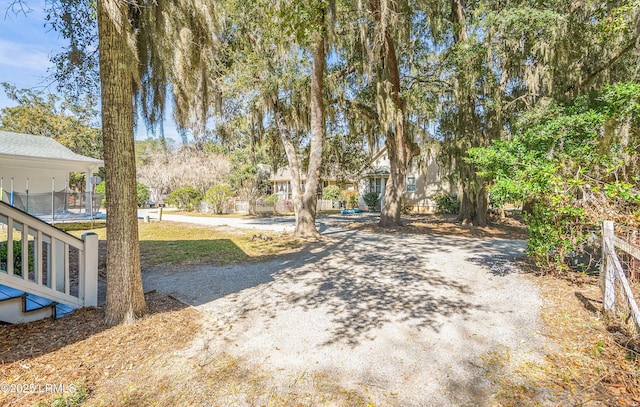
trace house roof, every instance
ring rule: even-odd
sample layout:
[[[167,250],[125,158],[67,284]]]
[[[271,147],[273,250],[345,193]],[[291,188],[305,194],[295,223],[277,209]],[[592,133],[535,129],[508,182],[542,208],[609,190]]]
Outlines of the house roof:
[[[287,166],[282,166],[284,167],[279,167],[275,173],[272,173],[271,177],[271,181],[289,181],[292,179],[292,175],[289,167]],[[301,177],[302,181],[305,177],[304,174],[301,174]]]
[[[384,166],[372,167],[367,172],[363,172],[363,176],[384,175],[388,175],[390,174],[390,170],[389,166],[386,166],[382,165]]]
[[[284,166],[278,168],[276,172],[272,174],[270,178],[271,182],[283,182],[292,180],[292,174],[289,166]],[[330,174],[322,174],[320,179],[324,181],[336,181],[336,177]],[[307,174],[303,172],[300,175],[300,179],[302,182],[306,181]],[[346,181],[348,183],[352,181]]]
[[[374,165],[387,151],[386,145],[379,150],[373,154],[371,158],[358,172],[361,175],[359,176],[364,178],[373,176],[388,175],[390,174],[390,169],[388,164],[388,160],[382,160],[385,162],[378,165]]]
[[[32,135],[5,131],[0,130],[0,158],[25,161],[44,161],[60,163],[64,163],[72,171],[83,171],[88,168],[93,168],[103,166],[104,162],[98,159],[77,154],[67,148],[50,137]]]

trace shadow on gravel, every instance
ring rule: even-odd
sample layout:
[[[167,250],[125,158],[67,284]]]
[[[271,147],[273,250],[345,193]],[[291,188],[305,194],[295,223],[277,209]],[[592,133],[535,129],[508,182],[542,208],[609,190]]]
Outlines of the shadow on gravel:
[[[286,294],[283,300],[306,310],[321,307],[327,308],[333,322],[330,343],[344,343],[355,346],[363,340],[375,339],[369,332],[395,320],[410,322],[421,328],[429,328],[437,331],[440,324],[448,317],[454,314],[466,314],[476,306],[463,299],[465,294],[469,294],[471,288],[450,279],[436,270],[425,267],[413,245],[404,245],[401,239],[385,239],[373,241],[359,234],[352,235],[325,247],[323,251],[316,253],[317,259],[312,270],[307,273],[293,273],[290,277],[294,279],[303,279],[315,289],[304,293],[292,292]],[[462,295],[442,295],[442,289]]]
[[[486,267],[492,274],[503,276],[512,272],[510,260],[521,255],[524,243],[498,239],[480,239],[452,236],[430,235],[391,235],[339,229],[334,233],[326,232],[324,241],[310,244],[301,252],[260,263],[248,263],[222,267],[201,266],[180,273],[145,275],[145,288],[166,292],[191,305],[198,306],[214,314],[218,311],[214,301],[223,298],[230,303],[229,321],[261,315],[266,329],[280,312],[288,310],[320,311],[329,317],[318,327],[329,334],[325,344],[339,343],[354,346],[364,341],[374,339],[378,329],[388,324],[401,321],[422,329],[437,331],[456,315],[465,317],[473,310],[491,311],[473,302],[474,287],[467,285],[456,267],[469,267],[469,263]]]
[[[460,249],[477,253],[487,253],[479,257],[479,264],[486,265],[492,257],[491,253],[505,253],[504,259],[522,254],[513,247],[513,242],[497,240],[487,241],[457,237],[433,236],[402,236],[391,237],[379,234],[348,231],[334,234],[323,242],[309,245],[304,251],[283,261],[264,263],[242,271],[251,275],[247,280],[263,284],[258,291],[248,290],[252,294],[230,296],[229,300],[237,306],[234,312],[241,318],[257,313],[263,316],[267,324],[282,310],[296,308],[306,311],[320,309],[330,316],[331,324],[326,328],[330,334],[326,344],[340,343],[352,346],[375,338],[375,330],[395,321],[407,322],[417,327],[436,331],[452,317],[459,315],[466,316],[473,310],[484,310],[481,306],[470,301],[473,288],[447,276],[446,254]],[[436,253],[440,259],[444,258],[445,264],[429,264]],[[219,297],[215,295],[200,299],[199,303],[212,301]],[[239,284],[239,289],[246,288],[246,284]]]
[[[514,263],[514,260],[522,255],[522,253],[514,249],[510,248],[507,253],[495,254],[483,254],[475,255],[466,259],[470,262],[487,268],[495,276],[505,277],[506,276],[515,273],[522,273],[522,271],[518,265]]]

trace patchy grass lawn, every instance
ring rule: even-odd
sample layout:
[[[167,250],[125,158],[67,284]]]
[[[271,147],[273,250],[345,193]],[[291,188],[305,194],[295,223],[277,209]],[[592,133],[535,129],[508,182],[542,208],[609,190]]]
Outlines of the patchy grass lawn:
[[[142,270],[162,264],[179,266],[180,265],[209,264],[218,266],[250,261],[263,261],[274,256],[299,250],[303,247],[304,241],[294,238],[291,234],[270,232],[259,232],[246,229],[237,229],[226,227],[216,227],[174,222],[142,222],[138,223],[141,254]],[[57,225],[78,237],[88,231],[97,233],[103,247],[106,239],[106,228],[104,222],[94,224],[94,228],[90,230],[91,224],[73,224]],[[100,260],[104,263],[104,249]]]
[[[304,245],[302,241],[294,238],[289,234],[270,233],[221,227],[214,227],[172,222],[156,222],[148,223],[140,222],[139,231],[141,250],[141,257],[143,265],[148,267],[160,264],[171,264],[176,265],[199,264],[224,265],[250,261],[261,261],[276,255],[287,253],[300,249]]]

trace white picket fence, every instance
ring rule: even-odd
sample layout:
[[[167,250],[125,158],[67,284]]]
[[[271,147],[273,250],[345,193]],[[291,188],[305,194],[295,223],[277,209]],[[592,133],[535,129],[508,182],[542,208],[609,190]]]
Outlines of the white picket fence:
[[[621,262],[616,252],[616,248],[631,255],[636,259],[640,259],[640,246],[619,238],[615,236],[614,229],[614,223],[611,221],[603,221],[602,234],[603,240],[602,244],[603,256],[603,260],[601,266],[601,284],[603,292],[603,307],[606,313],[613,313],[616,308],[616,281],[620,283],[621,292],[629,309],[630,316],[633,320],[639,333],[640,331],[640,311],[632,291],[631,286],[627,278]]]

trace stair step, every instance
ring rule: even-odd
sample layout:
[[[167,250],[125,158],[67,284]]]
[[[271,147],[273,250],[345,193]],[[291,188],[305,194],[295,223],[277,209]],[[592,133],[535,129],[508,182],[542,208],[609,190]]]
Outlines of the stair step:
[[[32,294],[27,294],[24,304],[24,312],[28,312],[33,311],[54,305],[54,301]]]
[[[64,304],[56,304],[55,311],[55,318],[57,319],[62,318],[68,315],[74,311],[75,309],[74,307]]]
[[[57,319],[65,317],[74,311],[76,307],[58,303],[48,299],[32,294],[28,294],[22,291],[0,284],[0,302],[5,301],[8,306],[11,300],[20,301],[15,305],[22,311],[16,310],[11,312],[13,305],[0,311],[0,321],[12,323],[29,322],[52,316]],[[20,313],[30,313],[29,316]]]
[[[3,301],[24,296],[25,292],[9,287],[4,285],[0,285],[0,301]]]
[[[0,302],[0,321],[13,324],[33,322],[39,320],[52,317],[54,307],[52,306],[41,308],[37,308],[28,312],[24,312],[26,297],[18,297]]]

